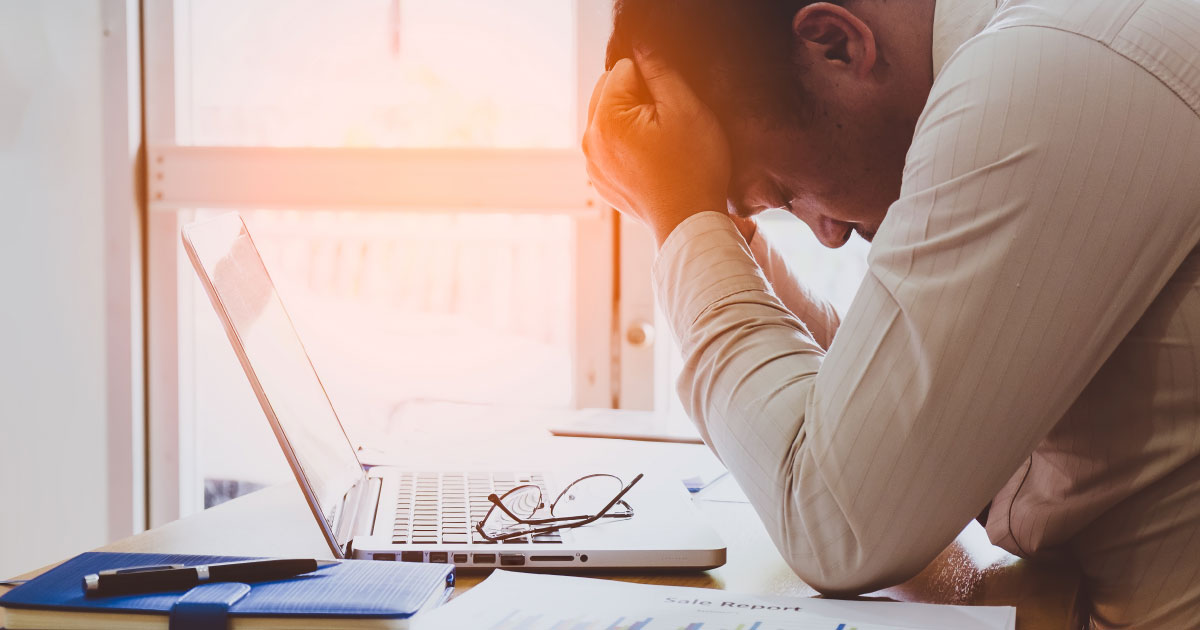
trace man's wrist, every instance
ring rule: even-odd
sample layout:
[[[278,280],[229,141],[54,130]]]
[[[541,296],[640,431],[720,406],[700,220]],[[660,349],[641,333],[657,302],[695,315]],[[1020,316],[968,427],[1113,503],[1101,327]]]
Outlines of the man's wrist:
[[[716,210],[698,210],[690,212],[674,214],[662,214],[654,215],[655,219],[650,226],[656,240],[657,246],[660,250],[677,227],[689,219],[702,213]]]
[[[744,217],[730,214],[731,219],[741,235],[748,245],[752,243],[757,232],[757,223],[753,217]]]

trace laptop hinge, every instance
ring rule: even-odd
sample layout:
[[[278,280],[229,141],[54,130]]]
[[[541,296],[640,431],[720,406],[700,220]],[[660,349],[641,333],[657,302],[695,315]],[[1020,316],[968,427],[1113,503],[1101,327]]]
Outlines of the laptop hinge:
[[[344,496],[338,518],[333,525],[336,540],[339,546],[349,551],[351,542],[356,530],[355,525],[359,518],[360,507],[366,487],[366,476],[364,473]]]
[[[378,476],[372,476],[372,478],[367,480],[367,500],[360,502],[362,510],[368,510],[367,514],[361,515],[363,526],[371,526],[361,531],[367,535],[374,535],[374,526],[376,526],[376,520],[379,516],[379,497],[382,496],[383,488],[383,480],[378,478]]]
[[[358,503],[358,514],[355,521],[354,535],[372,535],[374,531],[375,521],[379,511],[379,501],[381,494],[382,480],[377,477],[369,477],[362,498]]]

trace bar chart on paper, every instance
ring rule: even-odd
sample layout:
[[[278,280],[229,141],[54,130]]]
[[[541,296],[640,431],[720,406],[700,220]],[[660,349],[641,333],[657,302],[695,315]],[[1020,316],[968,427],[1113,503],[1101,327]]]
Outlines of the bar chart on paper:
[[[487,630],[887,630],[881,626],[866,626],[811,618],[792,621],[761,621],[728,620],[682,621],[678,618],[632,617],[620,617],[605,619],[587,615],[582,615],[565,618],[557,618],[540,614],[513,610],[491,626]]]

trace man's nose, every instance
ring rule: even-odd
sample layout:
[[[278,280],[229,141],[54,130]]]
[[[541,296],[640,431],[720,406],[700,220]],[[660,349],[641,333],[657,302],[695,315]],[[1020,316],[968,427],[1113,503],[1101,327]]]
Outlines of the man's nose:
[[[848,241],[853,232],[853,224],[838,221],[822,216],[818,216],[807,222],[820,243],[826,247],[833,249],[840,248]]]

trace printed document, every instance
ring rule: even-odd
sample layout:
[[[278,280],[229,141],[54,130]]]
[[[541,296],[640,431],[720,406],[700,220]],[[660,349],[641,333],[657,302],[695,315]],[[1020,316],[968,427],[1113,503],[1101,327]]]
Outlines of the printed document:
[[[891,602],[855,601],[741,595],[713,589],[634,584],[608,580],[496,571],[486,581],[440,608],[415,618],[414,630],[460,630],[464,628],[483,630],[1015,630],[1015,607],[948,606]]]

